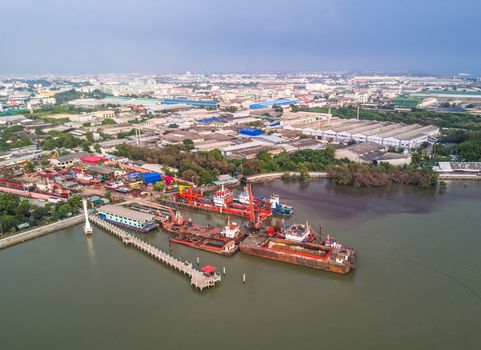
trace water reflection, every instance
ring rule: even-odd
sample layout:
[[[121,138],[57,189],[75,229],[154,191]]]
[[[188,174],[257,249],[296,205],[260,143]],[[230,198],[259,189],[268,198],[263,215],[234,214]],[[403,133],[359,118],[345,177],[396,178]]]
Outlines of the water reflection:
[[[86,236],[85,239],[87,247],[88,258],[89,264],[92,266],[90,267],[95,267],[97,266],[97,262],[94,245],[94,241],[93,237],[89,236]]]

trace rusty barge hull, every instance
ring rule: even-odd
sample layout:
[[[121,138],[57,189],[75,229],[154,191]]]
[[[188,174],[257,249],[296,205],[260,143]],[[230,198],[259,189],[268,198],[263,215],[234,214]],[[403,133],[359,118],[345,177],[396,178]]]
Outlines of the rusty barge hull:
[[[338,273],[341,274],[347,274],[351,269],[350,265],[344,265],[336,264],[331,258],[329,252],[325,257],[291,252],[278,249],[274,249],[263,246],[262,243],[267,239],[260,237],[250,236],[240,243],[239,248],[241,252],[250,255],[252,255],[268,259],[313,268],[320,270]]]
[[[193,248],[202,250],[226,256],[232,256],[239,249],[238,245],[235,245],[231,251],[227,251],[223,248],[226,246],[215,247],[215,246],[208,245],[209,241],[213,240],[201,240],[196,242],[185,237],[174,236],[169,239],[173,243],[187,246]]]

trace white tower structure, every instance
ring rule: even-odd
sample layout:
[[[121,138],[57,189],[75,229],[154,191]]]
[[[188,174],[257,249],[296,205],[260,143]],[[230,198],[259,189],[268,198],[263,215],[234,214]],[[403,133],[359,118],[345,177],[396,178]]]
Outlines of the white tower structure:
[[[85,221],[84,230],[85,235],[91,235],[93,232],[93,230],[90,224],[88,214],[87,203],[86,199],[83,199],[83,208],[85,217]]]

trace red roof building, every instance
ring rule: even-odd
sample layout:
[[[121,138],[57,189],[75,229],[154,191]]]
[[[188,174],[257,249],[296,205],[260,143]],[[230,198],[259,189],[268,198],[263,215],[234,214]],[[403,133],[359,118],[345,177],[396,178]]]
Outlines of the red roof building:
[[[108,158],[96,155],[93,155],[81,158],[80,159],[81,161],[86,163],[97,164],[101,161],[105,162],[108,161]]]
[[[217,269],[216,267],[209,265],[206,266],[200,269],[206,274],[213,274]]]

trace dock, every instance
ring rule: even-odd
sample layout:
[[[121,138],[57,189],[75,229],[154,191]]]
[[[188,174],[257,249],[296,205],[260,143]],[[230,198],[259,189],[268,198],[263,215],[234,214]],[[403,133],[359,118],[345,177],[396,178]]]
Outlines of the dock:
[[[173,268],[190,278],[191,285],[200,290],[207,288],[212,287],[221,282],[221,276],[215,273],[210,275],[208,275],[194,268],[191,263],[181,261],[173,257],[159,249],[138,238],[118,227],[93,215],[89,215],[89,220],[93,223],[115,236],[121,239],[124,244],[131,245],[136,248],[168,266]]]

